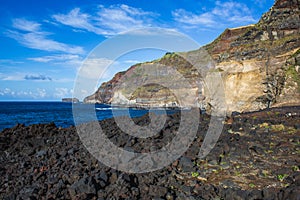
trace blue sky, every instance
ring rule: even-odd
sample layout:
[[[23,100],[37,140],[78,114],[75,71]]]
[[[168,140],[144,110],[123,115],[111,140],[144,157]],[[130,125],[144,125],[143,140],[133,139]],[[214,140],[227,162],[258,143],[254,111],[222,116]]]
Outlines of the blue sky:
[[[93,49],[102,42],[123,32],[147,27],[156,27],[174,30],[187,35],[201,45],[207,44],[217,37],[225,28],[236,27],[256,23],[264,12],[268,11],[274,2],[273,0],[244,0],[240,1],[230,0],[219,1],[207,0],[151,0],[140,0],[136,1],[130,0],[121,1],[113,0],[98,1],[94,0],[51,0],[46,1],[36,0],[2,0],[0,10],[0,101],[15,100],[33,100],[37,101],[52,100],[59,100],[64,97],[72,96],[74,81],[81,64]],[[109,73],[98,82],[105,81],[111,78],[115,72],[124,70],[136,63],[156,59],[166,53],[160,50],[151,50],[147,50],[134,52],[124,56],[114,63]],[[189,49],[181,49],[184,51]]]

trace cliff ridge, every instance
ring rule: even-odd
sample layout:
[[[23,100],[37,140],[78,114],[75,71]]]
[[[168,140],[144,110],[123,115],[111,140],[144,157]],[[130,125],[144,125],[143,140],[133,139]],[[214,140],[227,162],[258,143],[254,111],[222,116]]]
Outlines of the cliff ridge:
[[[206,77],[217,73],[222,77],[226,107],[229,112],[236,111],[252,111],[270,107],[289,105],[300,105],[300,77],[299,73],[300,59],[300,19],[300,0],[277,0],[269,11],[263,15],[257,24],[235,28],[227,29],[213,42],[197,50],[184,53],[168,53],[160,59],[151,62],[141,63],[130,67],[127,71],[116,74],[113,79],[102,84],[94,94],[85,98],[84,103],[113,103],[125,105],[150,107],[157,106],[173,106],[190,107],[197,106],[204,107],[209,110],[215,108],[219,109],[225,105],[220,104],[220,95],[216,93],[210,93],[207,87],[210,83],[205,83]],[[196,69],[193,65],[201,65],[203,61],[203,52],[207,52],[215,64],[207,71],[203,72]],[[182,106],[180,98],[189,95],[189,101]],[[177,77],[172,77],[173,72],[168,66],[173,67],[181,75]],[[194,56],[196,60],[188,62],[185,58]],[[186,79],[189,83],[184,83],[180,76]],[[127,89],[131,87],[135,90]]]

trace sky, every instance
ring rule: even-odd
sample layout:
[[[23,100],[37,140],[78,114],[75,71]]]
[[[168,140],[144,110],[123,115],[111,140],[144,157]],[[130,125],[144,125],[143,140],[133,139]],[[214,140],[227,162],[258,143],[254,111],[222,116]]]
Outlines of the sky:
[[[217,1],[211,0],[125,0],[42,0],[0,0],[1,4],[0,9],[0,101],[59,101],[65,97],[72,97],[75,80],[83,64],[94,49],[106,41],[132,30],[143,30],[143,28],[159,28],[171,30],[184,34],[202,46],[211,42],[227,28],[232,28],[257,23],[263,13],[267,12],[273,4],[275,0],[221,0]],[[126,53],[114,61],[102,59],[97,61],[105,64],[110,63],[110,68],[106,72],[104,76],[98,77],[98,85],[112,78],[116,72],[125,70],[134,64],[141,62],[154,60],[164,55],[166,51],[159,49],[142,49]],[[94,75],[95,63],[90,61],[86,74],[92,76]],[[139,34],[150,34],[145,31],[139,31]],[[183,47],[181,51],[194,50]],[[89,95],[83,93],[79,98]]]

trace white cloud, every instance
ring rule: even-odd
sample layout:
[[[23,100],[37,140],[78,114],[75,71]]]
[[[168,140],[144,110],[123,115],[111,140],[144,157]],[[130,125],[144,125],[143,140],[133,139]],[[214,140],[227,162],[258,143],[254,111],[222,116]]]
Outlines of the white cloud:
[[[40,28],[41,24],[31,21],[30,21],[23,19],[14,19],[13,22],[13,27],[20,30],[25,31],[32,32],[36,32],[40,31]]]
[[[75,79],[76,78],[62,78],[60,79],[55,79],[54,82],[61,83],[73,83]]]
[[[20,81],[24,80],[24,75],[22,74],[16,73],[18,74],[8,75],[3,75],[1,78],[1,80],[8,81]]]
[[[38,62],[47,63],[53,61],[57,61],[72,60],[79,59],[79,55],[69,54],[58,54],[60,55],[55,55],[39,57],[29,58],[27,59],[30,60]]]
[[[24,80],[37,81],[52,81],[52,78],[51,77],[39,74],[39,75],[28,74],[24,76]]]
[[[98,13],[98,17],[97,21],[99,22],[101,26],[105,26],[113,32],[117,32],[115,33],[127,31],[131,29],[141,28],[145,27],[149,27],[149,24],[150,20],[143,16],[149,16],[153,15],[149,12],[144,12],[143,10],[136,8],[130,7],[126,5],[123,5],[119,6],[112,6],[108,8],[101,6],[99,11]],[[149,21],[148,23],[146,22]]]
[[[73,94],[72,95],[73,91],[72,89],[64,88],[55,88],[54,97],[57,98],[71,97]]]
[[[24,99],[26,98],[31,99],[42,99],[47,97],[47,91],[45,89],[37,88],[36,90],[32,90],[24,91],[23,90],[19,91],[13,91],[13,90],[9,88],[4,88],[6,89],[0,89],[0,96],[5,97],[21,98]]]
[[[262,7],[266,4],[266,0],[252,0],[253,3],[260,6],[261,7]]]
[[[0,73],[0,81],[30,81],[39,82],[36,84],[43,82],[52,82],[53,84],[58,83],[73,83],[75,79],[75,76],[76,75],[70,75],[72,76],[67,78],[66,79],[66,75],[64,78],[57,78],[49,76],[50,75],[31,73],[26,73],[16,72],[14,73]],[[61,71],[53,71],[52,74],[54,73],[58,74],[63,72]],[[50,69],[49,71],[51,71]]]
[[[172,14],[175,20],[181,23],[193,25],[197,25],[201,24],[207,26],[211,26],[215,25],[216,22],[214,21],[213,16],[211,13],[205,13],[197,15],[187,11],[183,9],[178,9],[174,11],[173,10]]]
[[[133,65],[138,63],[142,63],[142,61],[136,60],[127,60],[123,61],[124,64],[128,64]]]
[[[146,15],[153,15],[153,13],[151,12],[146,12],[139,8],[130,7],[130,6],[123,4],[120,7],[121,9],[131,15],[139,16]]]
[[[21,74],[14,74],[12,75],[2,75],[0,78],[0,80],[7,81],[23,81],[27,80],[34,81],[52,81],[52,78],[44,75],[36,75],[31,74],[27,75]]]
[[[43,89],[37,88],[37,90],[36,97],[39,98],[45,98],[47,94],[45,89]]]
[[[74,28],[96,33],[96,34],[108,36],[110,35],[114,35],[121,32],[128,31],[132,29],[147,27],[151,26],[152,18],[157,15],[151,12],[146,12],[139,8],[131,7],[123,4],[121,5],[113,5],[109,7],[99,6],[97,13],[92,14],[90,15],[86,13],[81,12],[80,8],[76,8],[72,10],[66,14],[57,14],[52,17],[58,22],[65,25],[70,26]]]
[[[231,1],[229,2],[225,2],[223,3],[219,1],[216,2],[216,7],[214,8],[212,12],[215,16],[220,16],[218,17],[223,18],[230,22],[235,23],[249,23],[257,21],[252,17],[252,15],[250,9],[244,4],[236,2]]]
[[[48,63],[50,62],[54,64],[63,64],[66,66],[72,66],[79,67],[81,64],[84,58],[78,55],[72,54],[60,54],[58,55],[54,55],[38,57],[28,58],[28,60],[35,61],[35,62]]]
[[[14,94],[13,90],[12,92],[10,88],[6,88],[2,90],[0,90],[0,94],[1,96],[12,95],[13,92]]]
[[[20,64],[24,63],[24,62],[12,60],[10,59],[0,59],[0,64],[6,64],[11,65]]]
[[[183,9],[178,9],[172,12],[173,18],[178,22],[185,25],[185,27],[197,28],[200,26],[213,28],[211,27],[219,27],[231,25],[236,25],[253,23],[256,21],[252,15],[251,11],[245,4],[237,2],[232,1],[224,2],[216,1],[214,8],[208,12],[199,13],[195,13],[189,12]]]
[[[93,59],[89,59],[85,61],[84,62],[82,66],[79,70],[77,75],[88,79],[98,80],[100,78],[102,79],[107,78],[107,72],[105,71],[107,68],[107,66],[110,66],[114,61],[108,59],[102,58],[97,58]]]
[[[42,74],[29,74],[19,73],[15,73],[13,74],[1,74],[0,79],[0,80],[7,81],[51,81],[54,80],[50,77]]]
[[[171,36],[169,37],[178,36],[176,37],[181,36],[183,35],[176,29],[172,28],[167,28],[149,27],[145,28],[145,27],[143,28],[138,28],[130,31],[126,33],[126,35],[141,36],[164,36],[162,37]]]
[[[80,12],[80,8],[76,8],[72,10],[67,14],[59,14],[53,15],[53,17],[54,19],[62,24],[70,26],[76,28],[86,30],[90,32],[93,32],[97,34],[107,34],[109,33],[99,27],[94,26],[90,21],[91,17],[92,18],[89,14],[83,13]]]
[[[17,41],[21,44],[29,48],[42,50],[47,51],[54,51],[70,53],[75,54],[83,54],[84,52],[83,48],[78,46],[69,45],[64,43],[58,42],[54,40],[47,38],[50,34],[51,33],[43,32],[40,27],[41,25],[35,22],[26,20],[24,19],[16,19],[14,20],[13,21],[13,28],[16,30],[8,30],[6,33],[7,36]]]

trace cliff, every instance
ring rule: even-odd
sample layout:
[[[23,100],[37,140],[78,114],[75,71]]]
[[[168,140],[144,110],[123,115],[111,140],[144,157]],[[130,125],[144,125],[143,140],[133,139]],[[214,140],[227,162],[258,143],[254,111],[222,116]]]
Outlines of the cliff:
[[[116,74],[110,81],[102,83],[101,85],[95,93],[89,96],[84,99],[84,103],[110,103],[113,95],[113,91],[118,81],[126,72],[120,72]]]
[[[116,74],[112,80],[102,84],[94,94],[84,99],[84,103],[112,103],[139,106],[175,106],[179,105],[183,107],[202,106],[208,109],[224,107],[220,92],[211,92],[209,86],[214,88],[219,87],[212,78],[216,74],[221,75],[224,87],[225,106],[228,111],[251,111],[271,107],[300,104],[300,78],[299,74],[300,56],[300,19],[300,0],[277,0],[271,9],[263,15],[257,24],[225,30],[215,41],[197,50],[184,53],[168,53],[160,59],[150,62],[134,65],[126,71]],[[214,64],[202,72],[201,66],[208,65],[207,57],[213,60]],[[183,98],[188,100],[183,102]]]

